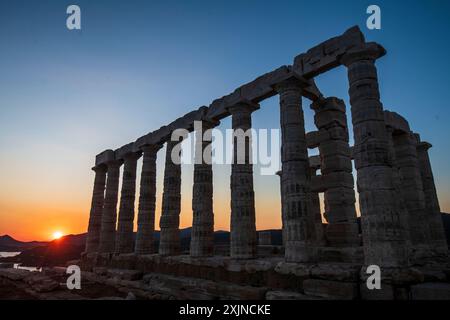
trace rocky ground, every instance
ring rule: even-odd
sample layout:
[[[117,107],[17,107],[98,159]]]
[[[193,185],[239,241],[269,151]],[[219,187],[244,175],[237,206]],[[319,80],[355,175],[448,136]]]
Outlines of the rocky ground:
[[[6,268],[0,270],[0,300],[69,300],[92,299],[137,299],[133,294],[119,290],[115,287],[83,279],[81,290],[68,290],[66,284],[67,275],[64,268],[51,268],[45,269],[41,272],[31,272],[24,270]]]

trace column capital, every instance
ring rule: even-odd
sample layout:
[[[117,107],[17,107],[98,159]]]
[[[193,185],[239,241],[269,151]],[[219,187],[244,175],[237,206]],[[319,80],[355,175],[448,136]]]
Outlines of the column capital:
[[[336,97],[328,97],[319,100],[311,104],[310,107],[313,110],[317,112],[324,111],[339,111],[345,113],[346,109],[346,107],[344,101]]]
[[[136,152],[132,152],[128,153],[123,156],[124,161],[132,161],[137,160],[142,156],[142,152],[140,151]]]
[[[123,164],[123,160],[121,159],[117,160],[112,160],[107,162],[106,165],[108,169],[113,168],[119,167]]]
[[[382,46],[377,43],[373,42],[369,42],[362,45],[349,50],[340,58],[340,61],[343,65],[348,66],[355,62],[362,60],[369,60],[374,61],[379,58],[386,54],[386,50]]]
[[[99,164],[101,165],[97,165],[91,168],[95,173],[105,173],[107,170],[107,165],[103,164]]]
[[[247,113],[251,113],[259,109],[260,108],[259,104],[246,99],[238,102],[232,106],[228,107],[227,108],[230,114]]]
[[[417,143],[417,146],[416,146],[418,150],[423,151],[428,151],[432,146],[432,144],[424,141]]]

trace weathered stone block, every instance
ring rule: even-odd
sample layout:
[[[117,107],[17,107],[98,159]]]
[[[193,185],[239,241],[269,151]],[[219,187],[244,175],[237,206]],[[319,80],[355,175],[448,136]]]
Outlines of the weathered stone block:
[[[355,282],[359,279],[360,265],[347,264],[331,263],[329,264],[320,264],[316,265],[311,268],[311,276],[315,278],[330,280]]]
[[[356,283],[324,280],[316,279],[308,279],[303,281],[303,287],[305,294],[315,296],[321,297],[329,299],[346,300],[352,300],[358,298],[358,289]]]

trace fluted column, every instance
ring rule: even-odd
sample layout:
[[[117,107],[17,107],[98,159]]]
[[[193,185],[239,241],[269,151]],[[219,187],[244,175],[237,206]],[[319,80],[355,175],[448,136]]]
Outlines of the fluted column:
[[[310,227],[314,225],[314,220],[311,201],[310,186],[310,171],[305,134],[304,118],[302,107],[302,94],[301,83],[295,79],[285,81],[276,87],[280,97],[280,115],[282,135],[281,160],[282,161],[281,180],[282,203],[283,234],[285,250],[285,260],[291,262],[308,262],[314,259],[309,242],[314,240],[314,229]]]
[[[134,225],[134,210],[136,186],[136,173],[137,161],[140,157],[140,153],[130,153],[124,156],[124,168],[123,172],[121,196],[117,230],[116,249],[116,253],[130,253],[134,251],[133,227]]]
[[[112,161],[107,164],[107,179],[105,197],[103,208],[101,229],[99,251],[103,253],[113,253],[115,249],[116,227],[118,194],[119,180],[121,161]]]
[[[173,162],[171,156],[173,148],[180,142],[174,141],[169,141],[167,143],[164,178],[164,186],[162,204],[162,212],[160,220],[160,235],[159,254],[164,255],[175,255],[180,253],[179,217],[181,206],[181,165]]]
[[[432,169],[428,151],[432,146],[429,142],[420,142],[420,137],[416,134],[417,142],[417,152],[419,163],[426,206],[426,224],[430,232],[430,246],[435,254],[444,256],[448,256],[449,251],[446,238],[442,220],[441,212],[436,190]]]
[[[243,133],[252,128],[251,113],[256,110],[259,106],[250,102],[241,102],[229,109],[232,116],[232,127],[234,131],[233,154],[233,160],[230,185],[231,191],[231,211],[230,254],[232,258],[241,259],[254,258],[256,254],[257,237],[255,219],[255,206],[253,182],[253,166],[251,162],[252,157],[251,152],[251,134],[244,137]]]
[[[429,256],[430,250],[430,236],[429,229],[424,227],[426,223],[425,197],[423,189],[422,179],[420,171],[415,139],[411,133],[399,133],[392,136],[395,153],[394,163],[398,170],[400,189],[404,204],[408,213],[408,219],[409,241],[411,242],[412,258],[423,258]]]
[[[87,238],[86,243],[86,247],[85,252],[89,253],[98,251],[98,249],[100,238],[101,227],[104,198],[106,180],[106,176],[107,168],[104,164],[100,166],[97,166],[91,169],[95,172],[95,178],[91,206]]]
[[[206,122],[202,122],[202,131],[196,131],[196,136],[194,173],[193,196],[192,202],[193,216],[193,220],[191,236],[190,251],[190,255],[194,257],[209,256],[213,256],[214,244],[214,225],[213,202],[213,182],[211,156],[211,149],[207,147],[211,144],[211,135],[207,132],[205,135],[204,131],[210,129],[213,125]]]
[[[319,144],[319,148],[321,163],[321,175],[327,186],[324,193],[325,213],[328,224],[326,230],[326,238],[331,246],[359,246],[357,218],[355,206],[355,196],[351,157],[349,143],[347,124],[347,118],[345,112],[345,105],[343,101],[334,97],[330,97],[311,104],[311,108],[315,111],[315,123],[321,135],[325,137]]]
[[[401,194],[401,190],[402,186],[399,168],[398,167],[398,163],[396,158],[396,154],[394,145],[393,136],[394,129],[388,125],[386,128],[387,131],[389,156],[393,164],[392,177],[394,188],[397,194]],[[396,202],[398,213],[399,211],[400,222],[404,229],[406,238],[405,245],[408,249],[408,255],[412,254],[413,247],[411,246],[410,225],[410,216],[406,207],[405,201],[402,196],[397,198],[397,202]]]
[[[161,146],[159,145],[147,145],[141,148],[143,152],[143,160],[140,185],[140,192],[138,213],[137,230],[135,250],[136,254],[149,254],[154,253],[155,206],[156,198],[156,165],[157,153]]]
[[[359,47],[353,49],[342,57],[342,61],[348,68],[349,89],[355,145],[353,151],[357,172],[357,176],[365,258],[365,263],[369,265],[374,264],[385,267],[400,267],[408,264],[405,231],[401,225],[401,215],[396,204],[398,195],[396,194],[392,178],[392,164],[388,151],[388,140],[384,118],[383,107],[380,100],[375,60],[385,54],[385,50],[380,46],[374,43],[367,43]]]

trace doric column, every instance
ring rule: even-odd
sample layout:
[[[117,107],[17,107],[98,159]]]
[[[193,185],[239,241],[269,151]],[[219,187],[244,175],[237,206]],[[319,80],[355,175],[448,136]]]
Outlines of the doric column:
[[[159,254],[164,255],[177,255],[180,251],[179,218],[181,206],[181,165],[173,162],[171,157],[173,148],[180,142],[176,141],[167,141],[164,180],[164,186],[162,204],[162,212],[160,220],[160,235]]]
[[[211,144],[211,137],[210,132],[203,132],[213,127],[211,123],[202,121],[202,131],[195,131],[196,137],[193,193],[192,205],[193,213],[193,220],[191,236],[190,251],[190,255],[194,257],[209,256],[213,256],[214,244],[214,225],[213,202],[213,182],[211,156],[211,149],[207,147]]]
[[[395,146],[394,148],[393,134],[394,130],[391,126],[387,125],[386,127],[388,140],[388,149],[389,157],[393,163],[392,178],[394,188],[397,194],[401,194],[401,183],[400,172],[398,167],[398,163],[396,159]],[[411,245],[410,232],[410,217],[404,200],[402,196],[397,198],[397,202],[396,203],[400,218],[400,222],[402,226],[405,231],[405,236],[406,238],[405,245],[408,249],[409,257],[413,249]]]
[[[430,236],[430,246],[436,255],[447,256],[449,252],[442,220],[441,212],[436,190],[431,164],[428,152],[428,149],[433,146],[429,143],[420,141],[420,136],[416,134],[417,144],[417,152],[419,163],[426,206],[426,225],[428,225]]]
[[[91,170],[95,171],[95,176],[89,221],[85,252],[89,253],[98,251],[100,236],[102,216],[106,179],[107,166],[103,165],[99,165],[101,166],[96,166]]]
[[[312,247],[307,243],[314,239],[314,229],[310,229],[314,224],[314,217],[311,209],[310,178],[310,171],[305,134],[304,119],[302,107],[302,91],[301,87],[302,83],[296,79],[290,79],[279,84],[276,88],[280,97],[280,117],[282,136],[281,158],[282,164],[281,178],[282,206],[283,234],[285,250],[285,259],[289,262],[307,262],[313,260]]]
[[[251,152],[251,134],[250,130],[252,125],[251,118],[251,113],[260,107],[258,105],[248,101],[239,103],[228,109],[232,116],[232,127],[234,131],[233,150],[233,159],[230,186],[231,190],[231,215],[230,254],[232,258],[239,259],[244,259],[256,257],[256,250],[257,240],[255,218],[255,207],[253,183],[253,170],[251,161],[252,157]]]
[[[101,230],[99,251],[103,253],[112,253],[115,249],[116,228],[117,212],[118,192],[120,171],[121,161],[116,160],[107,163],[107,179],[105,197],[103,208]]]
[[[395,154],[393,161],[395,166],[398,170],[398,175],[400,187],[400,193],[407,212],[408,220],[407,229],[409,232],[409,240],[411,244],[411,250],[412,258],[423,258],[429,256],[430,250],[430,238],[429,229],[424,227],[426,223],[425,199],[416,147],[416,142],[411,133],[394,133],[392,137]]]
[[[353,151],[357,172],[357,176],[365,258],[365,263],[369,265],[374,264],[385,267],[398,267],[408,265],[405,231],[401,225],[401,215],[396,204],[398,195],[396,194],[392,179],[392,164],[388,152],[388,142],[384,118],[383,107],[380,100],[375,60],[385,54],[385,50],[380,46],[374,43],[368,43],[353,49],[342,57],[342,61],[348,68],[349,89],[355,145]]]
[[[311,107],[315,112],[315,123],[321,136],[326,137],[319,143],[319,148],[321,163],[321,172],[322,178],[326,185],[324,194],[325,212],[328,224],[326,230],[326,238],[331,246],[338,246],[342,247],[359,245],[358,229],[355,205],[355,196],[351,157],[349,143],[347,124],[347,118],[345,112],[345,105],[343,101],[335,97],[331,97],[313,103]]]
[[[143,152],[143,160],[140,185],[140,192],[138,213],[137,230],[135,250],[136,254],[149,254],[154,253],[155,206],[156,198],[156,165],[157,153],[161,146],[159,145],[147,145],[140,148]]]
[[[134,210],[136,186],[136,173],[137,161],[141,154],[140,153],[129,153],[124,156],[124,168],[123,172],[121,196],[118,220],[116,246],[116,253],[129,253],[134,252],[133,228],[134,224]]]

